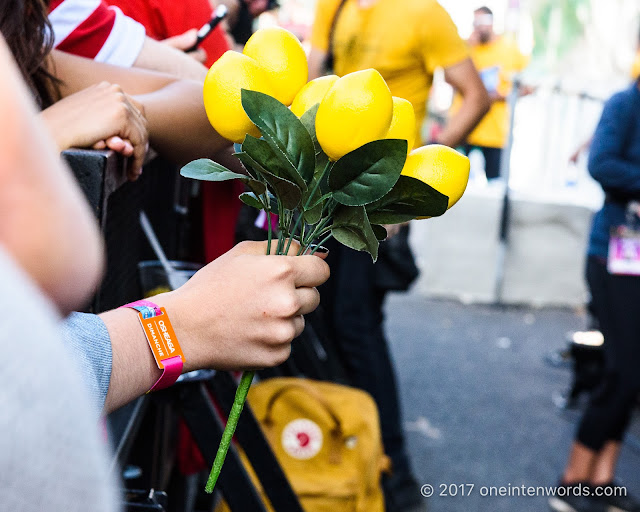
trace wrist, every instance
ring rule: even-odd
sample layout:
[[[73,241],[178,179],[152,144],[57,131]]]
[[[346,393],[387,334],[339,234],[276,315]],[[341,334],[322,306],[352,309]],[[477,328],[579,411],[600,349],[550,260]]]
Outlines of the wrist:
[[[185,359],[183,369],[183,373],[205,368],[207,367],[198,351],[198,345],[195,341],[193,333],[194,333],[195,319],[191,319],[191,311],[185,311],[182,306],[183,302],[179,297],[179,291],[172,291],[153,296],[147,299],[161,307],[165,308],[183,352]]]
[[[132,309],[137,311],[138,320],[143,330],[147,342],[155,363],[162,372],[160,377],[147,392],[160,390],[172,386],[183,372],[185,359],[180,343],[171,322],[170,316],[165,308],[147,300],[139,300],[122,306],[118,309]]]
[[[68,139],[68,129],[62,129],[62,127],[57,126],[56,117],[50,110],[55,107],[50,107],[40,112],[39,116],[57,147],[60,153],[61,152],[70,148],[74,145]]]

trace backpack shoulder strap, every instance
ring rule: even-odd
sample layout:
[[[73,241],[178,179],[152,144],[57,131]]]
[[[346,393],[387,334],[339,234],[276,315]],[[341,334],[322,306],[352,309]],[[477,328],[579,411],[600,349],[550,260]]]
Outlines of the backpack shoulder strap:
[[[335,12],[330,28],[328,42],[329,40],[328,50],[327,55],[325,61],[325,69],[328,71],[333,71],[334,63],[334,36],[336,24],[340,14],[347,0],[341,0]]]

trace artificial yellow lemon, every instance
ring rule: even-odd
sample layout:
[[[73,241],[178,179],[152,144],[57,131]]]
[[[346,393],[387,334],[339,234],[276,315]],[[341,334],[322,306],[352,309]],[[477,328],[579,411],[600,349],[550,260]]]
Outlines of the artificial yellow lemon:
[[[291,110],[296,116],[300,117],[308,110],[315,105],[321,102],[328,91],[339,78],[335,75],[330,75],[326,76],[320,77],[307,83],[296,95],[291,105]]]
[[[256,61],[240,53],[233,51],[227,51],[212,65],[205,79],[203,91],[203,96],[206,113],[211,124],[220,135],[234,142],[241,143],[247,133],[260,138],[260,132],[245,113],[241,101],[241,89],[247,89],[273,95],[274,89],[267,74]]]
[[[470,162],[468,158],[448,146],[433,144],[414,149],[409,155],[401,174],[418,179],[429,185],[449,198],[448,208],[452,207],[462,196],[468,183],[470,168]]]
[[[385,138],[390,139],[403,139],[408,141],[408,152],[412,151],[415,140],[416,122],[414,109],[412,104],[408,100],[393,96],[393,112],[391,124]]]
[[[334,161],[353,150],[371,141],[384,138],[391,123],[393,108],[392,96],[386,83],[378,71],[370,69],[348,74],[338,79],[326,94],[320,104],[316,118],[316,132],[318,141],[325,153]]]
[[[308,82],[308,65],[305,51],[296,36],[283,28],[271,27],[256,31],[249,39],[244,47],[243,54],[254,59],[267,73],[275,88],[273,96],[284,104],[289,106],[300,89]]]

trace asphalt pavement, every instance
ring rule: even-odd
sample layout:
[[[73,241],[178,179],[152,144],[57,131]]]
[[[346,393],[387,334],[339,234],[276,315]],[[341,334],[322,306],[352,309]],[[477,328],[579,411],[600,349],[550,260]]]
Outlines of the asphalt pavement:
[[[397,369],[408,447],[416,475],[427,494],[433,489],[433,496],[427,500],[431,512],[508,512],[548,511],[547,500],[541,487],[553,487],[562,471],[580,412],[559,410],[552,401],[553,394],[564,390],[570,382],[570,369],[550,366],[545,360],[545,354],[565,346],[566,332],[585,328],[585,319],[582,313],[566,309],[536,309],[479,305],[464,305],[456,302],[428,300],[416,294],[390,294],[387,304],[386,330]],[[635,420],[632,433],[625,441],[618,473],[620,479],[632,494],[640,497],[640,420]]]

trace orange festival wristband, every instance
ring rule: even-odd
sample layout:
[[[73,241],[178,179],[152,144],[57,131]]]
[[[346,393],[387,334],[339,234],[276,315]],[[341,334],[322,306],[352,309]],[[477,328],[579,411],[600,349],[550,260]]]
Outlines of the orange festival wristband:
[[[158,368],[162,370],[162,375],[147,393],[166,388],[174,384],[181,374],[185,360],[184,355],[165,309],[147,300],[140,300],[120,307],[138,310],[139,319]]]

